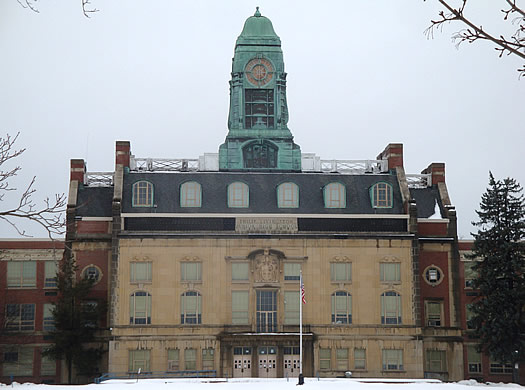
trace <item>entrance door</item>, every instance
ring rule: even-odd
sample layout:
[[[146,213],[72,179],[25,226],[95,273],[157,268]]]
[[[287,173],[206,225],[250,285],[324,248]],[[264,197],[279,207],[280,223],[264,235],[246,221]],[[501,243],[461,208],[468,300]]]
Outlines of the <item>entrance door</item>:
[[[259,347],[258,352],[259,365],[258,370],[259,368],[258,376],[264,378],[273,378],[277,377],[276,358],[277,357],[276,352],[276,347]]]
[[[234,347],[234,354],[233,358],[234,362],[233,368],[234,366],[233,375],[235,377],[251,377],[251,369],[252,347]]]
[[[300,352],[299,347],[283,347],[284,357],[284,377],[298,377],[300,372]]]

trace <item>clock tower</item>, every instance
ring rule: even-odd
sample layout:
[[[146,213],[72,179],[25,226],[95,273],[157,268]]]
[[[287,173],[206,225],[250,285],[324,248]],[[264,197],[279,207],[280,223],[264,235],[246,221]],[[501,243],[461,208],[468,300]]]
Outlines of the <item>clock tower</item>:
[[[286,94],[286,77],[280,39],[276,34],[269,19],[261,15],[257,6],[255,14],[247,19],[235,46],[230,85],[230,105],[228,123],[229,131],[224,144],[219,147],[219,163],[221,171],[301,171],[301,148],[293,142],[293,137],[287,125],[288,117]]]

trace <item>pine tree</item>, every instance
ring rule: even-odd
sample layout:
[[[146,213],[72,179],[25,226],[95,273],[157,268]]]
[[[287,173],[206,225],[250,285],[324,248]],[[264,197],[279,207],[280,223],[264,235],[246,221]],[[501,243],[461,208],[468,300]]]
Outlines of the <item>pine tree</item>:
[[[61,263],[57,275],[57,287],[59,292],[58,299],[52,310],[55,325],[55,329],[48,334],[53,343],[51,347],[44,351],[44,355],[57,360],[65,360],[68,372],[68,384],[72,383],[73,365],[78,373],[90,376],[94,374],[98,363],[103,353],[103,348],[97,345],[96,336],[97,329],[106,307],[105,303],[99,302],[95,306],[89,302],[89,294],[95,281],[88,278],[81,278],[77,280],[76,275],[77,268],[70,252],[66,249],[64,258]]]
[[[490,355],[491,359],[497,362],[512,363],[514,367],[514,380],[517,381],[516,363],[525,359],[525,241],[525,203],[521,186],[513,179],[495,180],[491,172],[489,174],[489,187],[482,197],[479,211],[476,211],[480,220],[472,224],[480,229],[473,235],[475,239],[471,258],[478,260],[475,270],[477,275],[473,282],[473,287],[479,290],[480,295],[472,306],[473,318],[468,324],[474,328],[473,335],[480,339],[480,350]]]

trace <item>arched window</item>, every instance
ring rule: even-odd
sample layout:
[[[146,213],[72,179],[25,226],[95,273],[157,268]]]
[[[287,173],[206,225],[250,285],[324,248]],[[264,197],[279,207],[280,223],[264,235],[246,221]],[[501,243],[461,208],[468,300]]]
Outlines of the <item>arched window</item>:
[[[198,292],[194,291],[189,291],[181,294],[181,324],[201,324],[202,301],[201,296]]]
[[[288,183],[281,183],[277,188],[278,208],[295,208],[299,207],[299,188],[296,184],[291,182],[286,182]]]
[[[346,195],[345,186],[340,183],[334,182],[335,183],[330,183],[325,186],[323,190],[325,208],[346,208]]]
[[[331,297],[332,303],[332,316],[331,321],[335,324],[352,324],[352,299],[350,294],[344,291],[338,291],[333,293]]]
[[[374,208],[393,208],[393,201],[392,186],[389,184],[384,182],[380,182],[373,185],[370,189],[370,193],[371,203]]]
[[[153,207],[153,186],[150,182],[142,180],[134,183],[133,186],[133,192],[132,203],[133,207]]]
[[[278,149],[273,145],[267,142],[261,143],[251,143],[243,148],[243,154],[244,168],[277,168],[277,161]]]
[[[142,291],[138,291],[133,293],[130,297],[130,324],[151,324],[151,296],[148,292]]]
[[[401,296],[397,292],[393,291],[387,291],[381,295],[381,324],[402,324],[401,315]]]
[[[201,207],[202,201],[202,195],[201,186],[199,183],[192,181],[186,182],[181,185],[180,190],[180,207]]]
[[[245,208],[249,207],[249,187],[245,183],[239,182],[233,182],[228,187],[228,207],[235,208]]]

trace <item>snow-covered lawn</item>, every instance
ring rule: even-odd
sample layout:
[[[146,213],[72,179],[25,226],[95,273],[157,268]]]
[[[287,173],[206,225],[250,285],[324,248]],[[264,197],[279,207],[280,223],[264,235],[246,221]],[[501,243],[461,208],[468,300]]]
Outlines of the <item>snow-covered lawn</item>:
[[[171,379],[115,380],[111,380],[98,384],[93,384],[81,386],[60,386],[28,384],[13,384],[13,388],[20,390],[144,390],[239,390],[247,389],[252,390],[293,390],[376,390],[481,390],[490,387],[506,387],[522,389],[519,385],[502,383],[482,384],[472,380],[453,383],[445,383],[429,380],[399,380],[367,379],[327,379],[305,378],[305,385],[301,388],[297,388],[297,378],[288,380],[284,379],[223,379],[219,378],[207,379]],[[7,388],[12,386],[0,384],[0,388]]]

